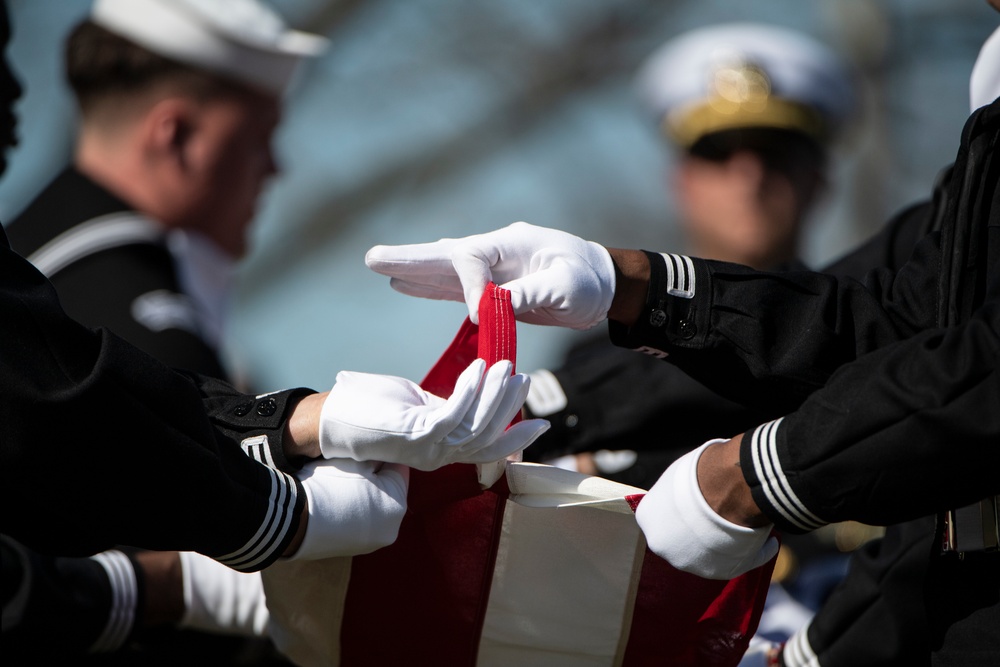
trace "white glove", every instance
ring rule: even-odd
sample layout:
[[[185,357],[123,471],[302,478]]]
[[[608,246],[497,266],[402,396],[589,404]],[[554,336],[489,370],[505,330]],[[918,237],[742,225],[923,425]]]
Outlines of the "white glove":
[[[249,573],[236,571],[210,558],[194,552],[180,552],[185,611],[180,623],[180,627],[216,633],[253,637],[267,636],[267,627],[269,616],[260,572]]]
[[[391,287],[405,294],[440,300],[466,301],[472,321],[478,323],[479,300],[488,282],[493,281],[511,292],[511,302],[518,319],[528,323],[560,326],[578,329],[589,329],[605,319],[613,299],[616,281],[614,266],[609,253],[604,247],[561,231],[534,226],[524,222],[517,222],[505,228],[489,233],[422,244],[374,247],[366,254],[366,263],[372,270],[391,277]]]
[[[425,391],[405,378],[341,371],[323,406],[320,421],[320,446],[324,457],[394,462],[428,472],[453,462],[486,463],[501,460],[525,447],[548,428],[548,422],[538,419],[524,421],[504,430],[521,408],[528,392],[529,380],[525,374],[511,375],[512,363],[505,360],[495,364],[487,371],[485,361],[477,359],[459,376],[452,396],[446,400]]]
[[[646,538],[649,548],[676,568],[708,579],[729,580],[767,562],[776,554],[779,546],[777,540],[770,536],[771,526],[752,528],[737,525],[721,517],[709,506],[700,489],[697,478],[697,463],[704,449],[710,445],[724,440],[713,440],[686,454],[670,465],[638,505],[635,513],[638,524]]]
[[[306,464],[297,475],[305,489],[308,505],[308,522],[302,544],[290,560],[308,560],[366,554],[395,542],[405,512],[410,469],[400,465],[374,462],[360,462],[349,459],[318,459]]]

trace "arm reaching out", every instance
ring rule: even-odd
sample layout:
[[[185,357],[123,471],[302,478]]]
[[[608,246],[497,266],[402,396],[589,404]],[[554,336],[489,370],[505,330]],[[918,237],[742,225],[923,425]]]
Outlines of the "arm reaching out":
[[[440,300],[466,301],[472,321],[478,323],[478,303],[487,283],[493,281],[511,292],[512,305],[519,321],[587,330],[606,319],[615,293],[615,267],[607,248],[564,232],[518,222],[497,231],[456,239],[444,239],[430,243],[394,246],[376,246],[366,254],[366,263],[372,270],[391,277],[391,287],[405,294]]]

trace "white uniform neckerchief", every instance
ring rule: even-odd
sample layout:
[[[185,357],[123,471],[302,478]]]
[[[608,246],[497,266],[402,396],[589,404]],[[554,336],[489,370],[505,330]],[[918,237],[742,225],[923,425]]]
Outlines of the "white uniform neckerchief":
[[[990,104],[1000,96],[1000,26],[998,26],[984,44],[974,65],[970,78],[970,111],[974,111],[983,106]]]
[[[177,271],[179,287],[184,294],[188,295],[194,306],[198,326],[206,342],[217,349],[221,344],[231,291],[236,272],[234,259],[201,233],[175,228],[167,234],[167,246],[173,257]]]

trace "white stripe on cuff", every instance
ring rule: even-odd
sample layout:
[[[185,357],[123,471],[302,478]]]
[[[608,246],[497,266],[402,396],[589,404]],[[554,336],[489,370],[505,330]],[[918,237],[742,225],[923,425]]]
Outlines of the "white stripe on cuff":
[[[762,489],[771,505],[789,522],[805,531],[817,529],[827,523],[808,510],[792,489],[782,469],[776,449],[776,444],[778,428],[783,418],[758,426],[752,435],[751,450],[756,474],[761,483]]]
[[[246,438],[241,441],[241,447],[248,457],[271,468],[277,469],[270,451],[268,436],[264,435],[254,436]]]
[[[112,593],[112,602],[105,628],[89,649],[90,653],[101,653],[115,651],[123,645],[131,631],[134,623],[138,598],[138,589],[136,576],[132,563],[124,553],[115,549],[97,554],[91,558],[103,567],[110,581]]]
[[[782,662],[785,667],[820,667],[820,663],[818,657],[811,646],[808,639],[808,629],[811,621],[789,638],[785,645],[782,655]]]
[[[239,549],[216,558],[220,562],[234,569],[244,571],[252,570],[256,565],[272,556],[275,550],[283,541],[288,532],[292,522],[297,493],[297,489],[291,477],[286,474],[267,468],[271,476],[271,490],[268,501],[269,505],[268,511],[255,535]]]
[[[660,253],[664,260],[666,268],[667,277],[666,281],[668,294],[683,298],[692,299],[695,294],[695,272],[693,262],[689,256],[675,254]]]

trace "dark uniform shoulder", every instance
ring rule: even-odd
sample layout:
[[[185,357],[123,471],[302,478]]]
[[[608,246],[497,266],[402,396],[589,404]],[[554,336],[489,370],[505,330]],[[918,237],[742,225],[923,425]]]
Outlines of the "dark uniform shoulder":
[[[163,231],[158,225],[132,210],[127,204],[73,168],[68,168],[56,177],[11,224],[8,231],[12,248],[30,261],[50,279],[67,314],[89,327],[106,327],[132,344],[168,365],[218,377],[225,375],[216,353],[201,337],[193,303],[179,288],[173,258],[163,241]]]
[[[98,217],[130,210],[129,206],[70,166],[60,173],[41,190],[19,215],[11,221],[6,230],[11,248],[23,256],[28,257],[52,240],[78,224]]]
[[[132,344],[170,366],[224,378],[224,372],[215,352],[201,337],[194,304],[179,288],[171,254],[164,245],[151,243],[134,243],[103,250],[80,259],[51,276],[67,314],[84,324],[93,327],[106,327]]]

